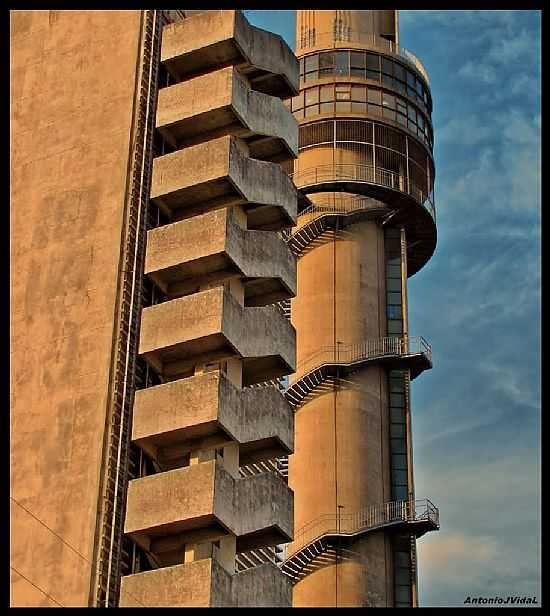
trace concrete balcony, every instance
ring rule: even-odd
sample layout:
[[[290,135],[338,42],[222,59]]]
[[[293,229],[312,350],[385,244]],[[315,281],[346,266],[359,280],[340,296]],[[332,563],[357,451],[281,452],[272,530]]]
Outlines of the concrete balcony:
[[[247,215],[247,225],[249,229],[276,230],[295,225],[297,212],[297,189],[278,164],[249,159],[246,143],[232,136],[225,136],[205,143],[189,147],[154,159],[150,197],[173,221],[235,205],[242,205]]]
[[[199,291],[201,284],[220,282],[235,277],[240,278],[244,286],[245,306],[262,306],[294,297],[296,293],[296,260],[289,248],[274,232],[245,230],[239,223],[235,211],[231,208],[226,208],[148,231],[145,265],[145,274],[157,284],[169,299]]]
[[[144,357],[163,379],[170,380],[184,376],[193,376],[195,365],[232,358],[242,358],[243,387],[269,380],[295,372],[296,333],[293,327],[276,307],[244,308],[223,286],[205,291],[146,308],[142,311],[139,353]]]
[[[228,134],[237,136],[246,141],[252,158],[280,163],[296,158],[298,153],[298,123],[281,100],[252,90],[244,77],[232,66],[160,90],[157,103],[156,127],[176,150]]]
[[[233,441],[239,442],[239,462],[244,465],[293,453],[294,423],[294,414],[281,393],[273,387],[238,389],[221,372],[211,372],[136,391],[133,410],[132,441],[142,449],[165,470],[166,461],[172,466],[174,459],[181,459],[193,449],[200,449],[205,442],[218,446]]]
[[[222,66],[236,65],[242,73],[246,75],[254,89],[269,95],[284,98],[297,95],[299,88],[299,66],[297,58],[281,37],[261,29],[251,26],[242,13],[237,10],[214,10],[194,15],[182,21],[168,25],[163,30],[161,53],[161,61],[176,80],[181,81],[198,74],[208,72]]]
[[[281,478],[270,472],[235,480],[217,461],[212,460],[130,481],[128,489],[125,525],[124,532],[144,550],[155,553],[155,546],[169,538],[176,538],[183,544],[195,541],[199,531],[225,535],[229,532],[237,537],[236,552],[287,542],[293,537],[293,493]]]
[[[265,564],[238,574],[231,575],[213,559],[205,559],[186,564],[163,568],[123,577],[121,582],[120,607],[292,607],[292,587],[285,575],[273,564]]]

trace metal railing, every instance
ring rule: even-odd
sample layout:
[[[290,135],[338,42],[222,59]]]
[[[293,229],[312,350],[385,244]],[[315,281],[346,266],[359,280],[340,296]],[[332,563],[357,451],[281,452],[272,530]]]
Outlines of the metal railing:
[[[334,513],[322,515],[308,523],[295,533],[293,542],[287,545],[285,560],[303,548],[325,535],[350,535],[365,530],[387,524],[399,522],[413,522],[428,521],[433,523],[435,527],[439,528],[439,511],[428,498],[414,501],[403,500],[374,505],[352,513]]]
[[[296,376],[305,374],[325,364],[336,363],[348,364],[359,360],[380,357],[386,355],[404,355],[423,354],[432,362],[432,349],[428,342],[421,337],[386,337],[377,339],[367,340],[360,343],[350,345],[340,344],[322,347],[300,361],[296,367]]]
[[[416,201],[426,209],[435,221],[436,216],[433,201],[433,192],[429,193],[423,191],[413,183],[404,175],[370,165],[344,164],[328,164],[297,171],[290,176],[299,189],[326,182],[347,181],[365,182],[391,188],[410,195]]]
[[[398,46],[391,41],[383,38],[372,33],[367,33],[356,31],[350,31],[344,34],[336,33],[317,33],[308,40],[305,45],[300,45],[301,49],[323,46],[329,47],[337,45],[339,46],[343,43],[358,43],[374,49],[390,53],[398,56],[422,75],[428,85],[430,84],[427,70],[415,54],[406,48]]]
[[[297,226],[293,228],[287,237],[294,235],[303,227],[307,224],[324,216],[331,215],[346,215],[369,209],[377,209],[386,207],[384,203],[373,201],[368,198],[352,197],[351,198],[337,202],[326,204],[315,204],[308,207],[298,214]]]

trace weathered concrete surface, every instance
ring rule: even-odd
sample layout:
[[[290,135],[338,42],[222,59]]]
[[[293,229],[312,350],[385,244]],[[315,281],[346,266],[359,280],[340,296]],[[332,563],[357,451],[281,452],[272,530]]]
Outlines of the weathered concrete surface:
[[[232,208],[226,208],[148,231],[145,265],[145,272],[163,291],[170,299],[198,291],[206,281],[211,285],[217,281],[224,281],[230,276],[237,276],[242,280],[245,290],[245,305],[260,306],[295,297],[296,288],[296,259],[284,241],[275,232],[246,230],[239,224]]]
[[[146,308],[142,312],[139,352],[164,378],[174,378],[184,373],[198,363],[214,358],[223,359],[237,356],[243,358],[243,386],[277,378],[293,372],[295,367],[295,330],[276,307],[245,308],[222,286]]]
[[[292,503],[293,495],[283,479],[273,473],[266,473],[236,480],[217,462],[213,460],[133,480],[129,484],[125,525],[125,532],[145,550],[149,549],[151,540],[178,535],[206,527],[211,528],[227,529],[238,538],[237,549],[240,549],[239,538],[244,535],[242,542],[246,549],[289,541],[292,537]]]
[[[234,605],[238,607],[292,607],[292,587],[288,578],[272,563],[267,563],[236,574],[233,578],[233,589]]]
[[[234,205],[242,205],[247,214],[249,229],[278,230],[295,224],[297,209],[297,189],[278,164],[256,160],[249,158],[246,143],[232,136],[224,136],[205,143],[189,147],[154,159],[150,197],[153,202],[163,209],[174,221],[217,209]]]
[[[167,567],[123,577],[121,585],[120,607],[208,607],[233,606],[232,585],[232,577],[214,559],[206,559],[184,564]]]
[[[166,26],[163,31],[161,60],[178,81],[211,70],[225,64],[239,65],[239,70],[248,76],[253,88],[264,93],[282,98],[297,95],[299,86],[299,66],[296,58],[288,46],[280,36],[250,25],[241,11],[220,10],[204,12],[194,15],[178,23]]]
[[[88,606],[111,353],[132,116],[141,11],[70,11],[15,11],[11,13],[11,204],[10,208],[11,266],[11,494],[13,498],[11,517],[12,606]]]
[[[246,78],[234,67],[230,66],[160,90],[157,103],[156,127],[176,149],[189,146],[228,134],[238,136],[247,142],[252,158],[280,163],[297,157],[298,148],[298,125],[295,119],[280,99],[252,90]]]
[[[267,472],[240,479],[235,482],[235,499],[240,516],[238,521],[237,544],[237,552],[250,550],[260,547],[281,544],[292,540],[294,531],[293,520],[293,492],[279,475],[271,472]]]
[[[218,435],[239,442],[241,451],[241,464],[287,455],[293,451],[294,413],[280,392],[273,387],[238,389],[221,372],[211,372],[136,391],[133,414],[132,440],[155,460],[159,450],[177,446],[191,450],[198,440]]]
[[[287,578],[273,564],[265,564],[235,575],[230,575],[213,559],[205,559],[186,564],[173,566],[128,576],[122,579],[120,606],[125,607],[291,607],[291,586]]]

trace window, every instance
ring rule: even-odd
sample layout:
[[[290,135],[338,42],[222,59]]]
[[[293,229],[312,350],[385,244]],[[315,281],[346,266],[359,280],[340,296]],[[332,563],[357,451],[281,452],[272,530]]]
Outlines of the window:
[[[394,89],[393,88],[393,84],[394,80],[392,77],[385,74],[382,74],[382,82],[386,87]]]
[[[380,59],[378,55],[371,54],[367,54],[367,68],[374,71],[378,72],[380,69]]]
[[[336,75],[349,75],[349,68],[350,70],[349,61],[349,51],[339,51],[335,53],[336,57],[336,72],[335,70]]]
[[[320,113],[334,113],[334,102],[330,102],[326,103],[326,102],[320,104]]]
[[[392,278],[401,278],[401,269],[399,264],[388,264],[386,267],[386,271],[387,277]]]
[[[366,65],[365,53],[363,52],[351,51],[351,67],[354,68],[364,69]]]
[[[334,86],[332,85],[328,85],[326,86],[321,86],[320,91],[320,101],[323,102],[333,101],[334,99]]]
[[[406,104],[402,99],[396,98],[396,110],[404,115],[407,115],[407,108]]]
[[[317,71],[319,67],[319,57],[316,53],[315,55],[307,56],[305,59],[305,72]]]
[[[368,70],[367,71],[367,78],[375,81],[380,82],[380,73],[376,71]]]
[[[401,304],[401,289],[399,289],[399,292],[388,292],[387,295],[387,300],[388,304],[402,305]]]
[[[395,98],[393,95],[387,94],[385,91],[382,96],[382,102],[383,106],[388,107],[391,109],[395,109]]]
[[[366,114],[367,112],[367,104],[364,102],[352,102],[351,106],[351,110],[353,113],[357,113]]]
[[[351,67],[350,72],[351,76],[356,77],[365,78],[366,56],[364,52],[356,52],[352,51],[350,55],[351,57]]]
[[[393,75],[393,65],[392,61],[386,58],[382,57],[382,72],[387,74],[388,75]]]
[[[304,110],[302,109],[296,111],[294,111],[293,114],[296,119],[303,119],[304,117]]]
[[[396,112],[392,109],[386,108],[388,107],[384,107],[383,110],[383,116],[394,121],[395,121],[396,117]]]
[[[352,100],[355,101],[362,102],[366,102],[366,88],[363,86],[352,86]]]
[[[408,115],[409,119],[414,121],[415,123],[416,121],[416,112],[415,108],[411,105],[409,105],[408,108]]]
[[[398,79],[402,81],[406,81],[406,75],[405,70],[403,66],[397,63],[394,63],[394,76]]]
[[[333,74],[334,70],[334,52],[326,52],[319,55],[319,77],[325,77]]]
[[[402,310],[401,306],[393,305],[388,305],[387,308],[387,315],[388,319],[399,319],[402,317],[401,310]]]
[[[390,406],[395,407],[399,407],[404,408],[405,404],[405,402],[404,395],[399,393],[390,393]]]
[[[380,106],[376,105],[369,104],[368,107],[368,114],[371,115],[381,115],[382,111],[382,109]]]
[[[305,92],[305,105],[307,106],[318,103],[319,101],[319,90],[318,86],[313,88],[307,89]]]
[[[407,71],[407,84],[413,87],[414,89],[416,80],[415,75],[408,71]]]
[[[404,408],[390,407],[391,409],[390,416],[391,414],[391,420],[394,424],[398,424],[401,423],[405,421],[405,415]]]
[[[399,279],[398,279],[391,278],[387,279],[387,291],[389,291],[396,292],[401,291],[401,280]]]
[[[395,79],[394,80],[394,87],[398,92],[402,94],[406,94],[406,87],[404,83]]]
[[[381,103],[381,91],[370,88],[368,90],[368,102],[371,103],[380,105]]]
[[[304,93],[302,92],[297,95],[297,96],[292,98],[292,109],[295,110],[301,109],[304,105]]]
[[[336,112],[338,113],[342,113],[349,112],[351,109],[351,103],[348,101],[344,102],[336,102]]]
[[[336,85],[336,100],[351,100],[351,90],[350,86],[348,86]]]
[[[308,117],[313,115],[317,115],[318,113],[319,106],[317,105],[312,105],[314,106],[306,107],[305,110],[305,116]]]
[[[399,113],[396,114],[396,119],[398,123],[402,124],[403,126],[407,126],[407,118]]]

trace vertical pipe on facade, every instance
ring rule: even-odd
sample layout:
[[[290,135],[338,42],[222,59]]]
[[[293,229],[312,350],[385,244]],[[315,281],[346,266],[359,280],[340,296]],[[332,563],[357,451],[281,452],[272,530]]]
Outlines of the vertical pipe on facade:
[[[147,154],[147,144],[143,143],[141,161],[141,168],[137,214],[137,235],[134,249],[129,313],[132,320],[137,274],[137,264],[139,249],[139,231],[141,222],[143,191],[143,187],[145,176],[145,165]],[[122,436],[124,424],[121,417],[119,432],[119,438],[117,448],[117,461],[115,479],[115,488],[112,519],[110,545],[107,578],[107,583],[105,603],[109,604],[110,585],[115,527],[114,521],[116,517],[118,505],[117,501],[122,448]],[[152,10],[152,33],[149,53],[148,84],[146,99],[146,107],[144,131],[144,141],[147,141],[148,130],[150,117],[150,104],[152,81],[152,76],[154,57],[155,33],[157,18],[157,10]],[[125,407],[127,396],[128,372],[130,357],[130,333],[126,339],[126,353],[122,394],[122,413]],[[146,29],[147,19],[144,19],[144,26]],[[144,56],[146,41],[144,37]],[[134,392],[129,392],[130,397]]]

